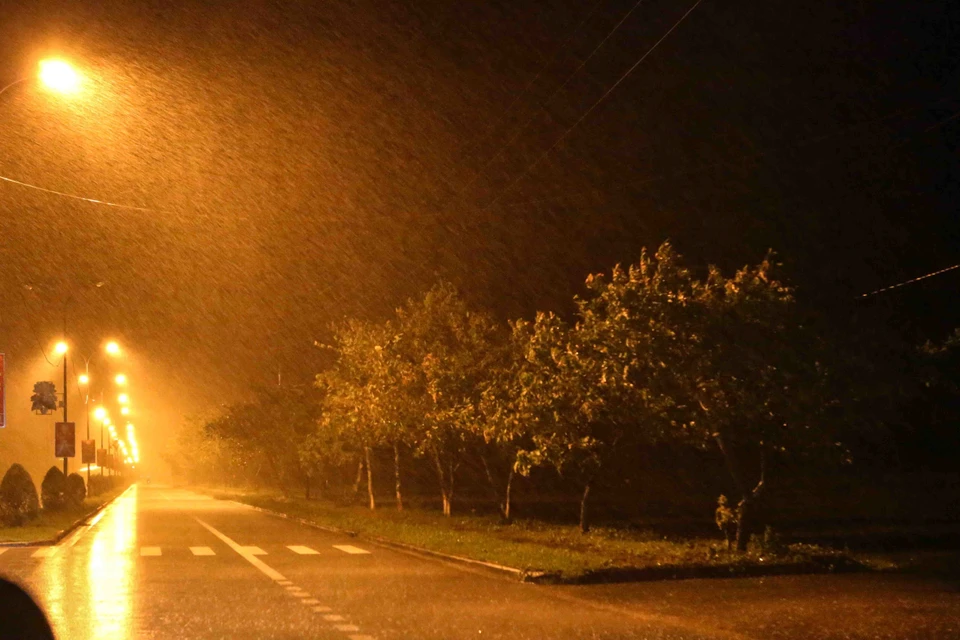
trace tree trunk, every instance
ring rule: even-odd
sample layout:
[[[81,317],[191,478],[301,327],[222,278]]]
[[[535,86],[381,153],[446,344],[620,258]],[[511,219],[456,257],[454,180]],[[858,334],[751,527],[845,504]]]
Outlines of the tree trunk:
[[[394,450],[394,462],[395,480],[396,502],[397,510],[403,512],[403,504],[401,486],[400,461],[399,443],[394,442],[393,446]]]
[[[367,471],[367,484],[369,507],[372,512],[376,507],[374,494],[372,469],[371,460],[371,451],[370,447],[364,447],[364,453]]]
[[[589,526],[587,504],[591,486],[590,482],[588,481],[585,486],[581,501],[580,510],[580,518],[579,527],[582,534],[589,533]]]
[[[493,499],[497,503],[501,521],[506,523],[509,519],[508,508],[506,504],[501,498],[500,490],[494,478],[485,454],[481,452],[480,456],[483,466],[491,491]]]
[[[759,496],[764,488],[767,462],[766,450],[763,442],[760,443],[760,472],[758,482],[751,490],[747,490],[731,451],[727,448],[724,438],[718,433],[715,439],[722,454],[731,477],[741,497],[737,509],[737,525],[735,541],[737,551],[743,553],[747,551],[750,533],[752,529],[753,503]]]
[[[506,486],[504,506],[503,514],[505,523],[511,523],[511,495],[512,483],[515,473],[514,469],[511,467],[508,476]]]
[[[363,457],[358,462],[357,471],[355,481],[353,485],[353,498],[354,500],[358,497],[359,488],[362,478],[364,466]]]
[[[305,478],[305,499],[310,501],[311,497],[311,489],[310,476],[306,475]]]
[[[440,487],[442,501],[443,515],[447,517],[451,516],[452,506],[451,508],[452,496],[452,486],[448,486],[447,479],[438,453],[435,449],[433,455],[438,475],[438,479]]]

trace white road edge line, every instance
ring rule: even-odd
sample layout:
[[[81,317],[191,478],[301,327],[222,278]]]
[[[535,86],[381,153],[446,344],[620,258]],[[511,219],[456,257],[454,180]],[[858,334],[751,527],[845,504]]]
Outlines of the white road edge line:
[[[244,546],[240,545],[222,533],[198,518],[195,518],[201,525],[230,547],[234,551],[263,573],[274,581],[281,580],[287,580],[284,576],[266,564],[247,550]]]

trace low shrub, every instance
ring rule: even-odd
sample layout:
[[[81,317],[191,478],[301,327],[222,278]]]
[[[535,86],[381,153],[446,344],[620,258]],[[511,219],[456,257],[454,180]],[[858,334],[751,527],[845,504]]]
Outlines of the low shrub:
[[[77,473],[72,473],[66,478],[65,499],[66,504],[69,508],[76,509],[81,507],[86,496],[86,486],[83,477]]]
[[[66,478],[60,469],[53,465],[45,475],[41,485],[41,497],[43,509],[49,511],[55,511],[63,509],[66,503]]]
[[[14,463],[7,471],[0,482],[0,519],[6,526],[21,526],[27,521],[36,517],[39,511],[39,501],[36,488],[30,475],[22,465]]]

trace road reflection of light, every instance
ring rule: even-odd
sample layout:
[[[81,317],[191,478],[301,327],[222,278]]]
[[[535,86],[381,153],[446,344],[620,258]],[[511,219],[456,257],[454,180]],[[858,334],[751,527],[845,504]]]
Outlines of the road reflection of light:
[[[100,521],[91,533],[93,537],[88,558],[86,583],[90,616],[90,637],[120,640],[131,637],[134,632],[132,603],[135,567],[134,557],[137,529],[137,487],[134,486],[112,506],[108,515]]]

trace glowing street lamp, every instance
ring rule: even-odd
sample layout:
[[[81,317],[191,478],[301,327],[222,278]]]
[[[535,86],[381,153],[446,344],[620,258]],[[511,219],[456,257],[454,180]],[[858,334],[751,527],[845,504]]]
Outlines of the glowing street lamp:
[[[119,386],[124,386],[127,382],[127,377],[124,373],[120,373],[115,376],[115,383]]]
[[[80,75],[68,62],[58,59],[50,59],[39,62],[39,80],[44,87],[61,94],[74,94],[80,89]]]
[[[106,344],[105,349],[108,354],[113,355],[120,355],[120,348],[117,342],[111,341]]]
[[[121,407],[120,411],[122,415],[129,415],[130,411],[130,408],[126,406],[122,406],[124,407]]]
[[[128,404],[129,402],[129,397],[126,393],[122,393],[118,395],[118,402],[121,404]]]
[[[60,355],[64,355],[68,352],[69,348],[66,342],[60,340],[55,346],[55,350],[56,354]]]
[[[89,375],[85,374],[80,374],[78,377],[78,384],[83,385],[88,385],[90,381]]]
[[[94,412],[95,417],[102,422],[105,422],[109,420],[107,417],[107,413],[106,409],[102,407],[98,407]]]

